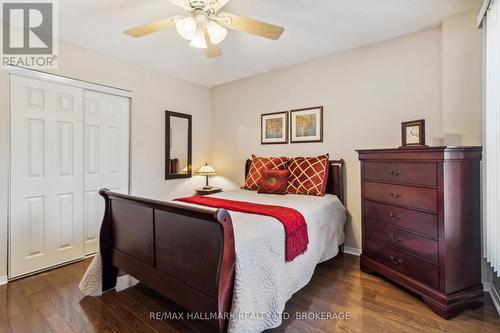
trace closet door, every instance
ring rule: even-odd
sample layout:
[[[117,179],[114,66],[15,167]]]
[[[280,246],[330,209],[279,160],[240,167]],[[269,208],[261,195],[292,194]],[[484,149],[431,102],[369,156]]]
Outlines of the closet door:
[[[98,236],[104,213],[104,200],[99,194],[100,189],[107,188],[113,191],[128,194],[129,188],[129,116],[130,102],[129,98],[122,97],[91,91],[85,91],[84,96],[84,254],[88,255],[96,252],[98,248]]]
[[[53,83],[11,75],[11,171],[10,234],[10,254],[9,277],[15,277],[83,257],[83,111],[83,90]]]

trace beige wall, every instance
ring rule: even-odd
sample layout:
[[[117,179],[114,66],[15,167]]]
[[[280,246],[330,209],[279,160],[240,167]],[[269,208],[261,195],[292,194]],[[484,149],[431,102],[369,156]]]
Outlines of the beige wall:
[[[334,158],[344,158],[347,168],[347,207],[351,217],[346,228],[346,245],[359,249],[361,236],[360,215],[360,175],[356,149],[399,146],[401,138],[401,121],[425,118],[428,143],[441,143],[442,138],[441,61],[441,30],[436,28],[370,46],[326,57],[299,65],[228,84],[212,89],[212,159],[217,169],[237,186],[243,182],[243,162],[253,153],[266,156],[277,155],[293,156],[321,154],[327,152]],[[317,105],[324,105],[324,142],[281,145],[260,145],[260,114]]]
[[[0,276],[3,276],[7,274],[7,217],[8,195],[8,176],[9,154],[9,103],[8,82],[7,75],[2,71],[0,71]]]
[[[481,145],[482,141],[482,31],[477,28],[477,13],[473,12],[455,16],[445,19],[442,24],[443,104],[443,127],[445,145]]]
[[[210,130],[209,123],[210,92],[208,88],[177,79],[97,53],[65,43],[59,43],[59,69],[51,71],[56,74],[116,87],[132,91],[131,148],[131,190],[133,194],[160,199],[168,199],[178,196],[191,194],[193,189],[203,184],[203,177],[194,177],[188,180],[164,180],[164,116],[165,109],[193,115],[193,164],[195,168],[208,160],[210,153],[209,134]],[[8,105],[9,94],[8,89],[8,75],[3,69],[0,73],[0,242],[0,276],[6,275],[7,211],[7,159],[9,130]]]
[[[294,156],[330,153],[332,157],[345,159],[347,168],[347,207],[350,216],[346,229],[346,246],[360,248],[361,241],[360,210],[360,170],[355,149],[398,147],[401,143],[400,122],[407,120],[426,118],[426,142],[431,145],[449,144],[473,145],[481,143],[481,35],[472,24],[474,15],[467,14],[447,19],[441,27],[427,30],[369,46],[325,57],[298,65],[220,86],[212,89],[211,107],[212,117],[212,159],[217,169],[226,179],[216,179],[224,186],[237,186],[243,183],[243,162],[253,153],[264,156],[279,155]],[[324,105],[324,143],[276,145],[260,145],[260,114],[318,105]]]

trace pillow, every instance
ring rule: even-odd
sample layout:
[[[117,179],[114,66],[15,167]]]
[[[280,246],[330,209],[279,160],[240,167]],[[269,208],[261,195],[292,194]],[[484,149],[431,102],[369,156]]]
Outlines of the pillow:
[[[287,170],[271,169],[267,169],[262,172],[262,176],[259,185],[258,193],[277,194],[286,194],[288,181],[289,171]]]
[[[285,157],[278,157],[280,158],[272,157],[268,158],[264,157],[257,157],[254,155],[252,155],[252,163],[249,171],[246,178],[245,182],[244,189],[255,190],[259,190],[259,183],[262,176],[262,172],[267,169],[286,169],[286,165],[289,159]]]
[[[317,157],[299,157],[291,159],[289,166],[290,175],[288,180],[287,193],[294,194],[300,194],[320,196],[324,196],[326,189],[329,166],[329,155],[325,154]]]

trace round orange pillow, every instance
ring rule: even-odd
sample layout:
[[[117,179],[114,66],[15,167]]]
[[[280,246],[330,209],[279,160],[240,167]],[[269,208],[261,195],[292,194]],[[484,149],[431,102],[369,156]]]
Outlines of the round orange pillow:
[[[288,181],[289,172],[288,170],[270,169],[266,169],[262,172],[262,176],[259,183],[258,193],[277,194],[286,194]]]

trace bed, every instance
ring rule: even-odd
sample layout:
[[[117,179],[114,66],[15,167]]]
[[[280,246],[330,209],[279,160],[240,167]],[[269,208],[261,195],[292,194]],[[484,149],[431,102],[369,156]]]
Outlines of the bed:
[[[217,193],[214,197],[292,207],[302,213],[308,226],[309,238],[308,250],[291,262],[284,262],[284,237],[283,228],[279,222],[270,217],[228,211],[184,203],[155,201],[101,190],[100,194],[105,198],[106,208],[100,235],[100,251],[102,263],[102,291],[115,288],[118,270],[124,271],[179,305],[205,319],[220,332],[257,332],[281,325],[281,314],[287,300],[297,291],[307,284],[312,276],[316,265],[335,256],[344,240],[345,209],[344,204],[344,166],[342,160],[330,161],[326,196],[320,197],[287,194],[283,195],[259,194],[255,191],[239,190]],[[247,161],[245,169],[247,174],[252,161]]]

